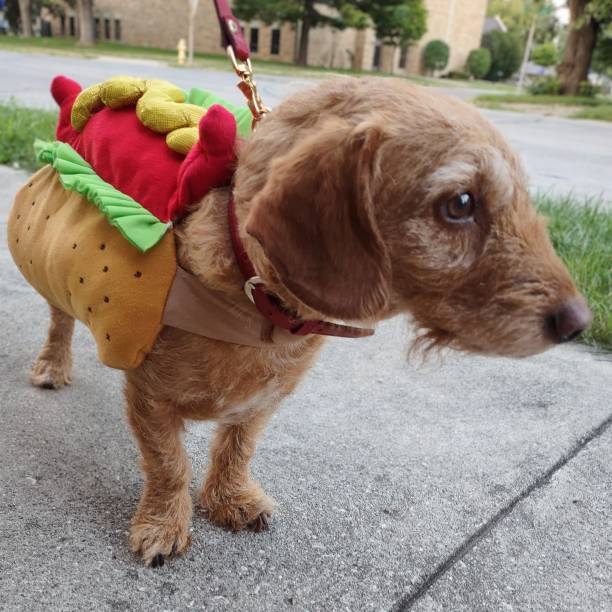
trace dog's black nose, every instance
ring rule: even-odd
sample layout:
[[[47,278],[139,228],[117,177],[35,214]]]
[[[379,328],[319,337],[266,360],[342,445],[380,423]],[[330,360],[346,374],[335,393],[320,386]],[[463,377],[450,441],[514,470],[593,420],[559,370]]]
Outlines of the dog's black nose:
[[[592,320],[592,314],[585,302],[577,298],[573,298],[558,307],[556,311],[549,316],[548,324],[553,340],[558,343],[563,343],[573,340],[589,327]]]

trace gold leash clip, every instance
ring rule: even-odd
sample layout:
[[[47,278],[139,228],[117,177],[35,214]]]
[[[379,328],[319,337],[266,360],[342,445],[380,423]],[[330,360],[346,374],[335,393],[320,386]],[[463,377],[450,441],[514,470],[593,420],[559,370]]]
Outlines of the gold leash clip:
[[[253,116],[253,127],[271,110],[264,105],[262,100],[258,92],[256,83],[253,78],[253,72],[251,63],[249,58],[245,61],[238,61],[232,47],[228,45],[227,52],[235,71],[240,79],[238,87],[246,98],[250,110]]]

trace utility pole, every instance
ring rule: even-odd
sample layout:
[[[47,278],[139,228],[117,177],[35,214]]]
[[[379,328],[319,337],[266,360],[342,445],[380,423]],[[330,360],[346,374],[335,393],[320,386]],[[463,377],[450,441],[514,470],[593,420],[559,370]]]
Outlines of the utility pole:
[[[523,88],[526,72],[527,66],[531,53],[535,31],[537,16],[534,16],[529,32],[526,46],[519,76],[519,79],[517,87],[517,90],[520,94],[523,90]]]
[[[199,4],[199,0],[189,0],[189,18],[188,41],[188,64],[193,65],[194,51],[195,25],[195,18]]]
[[[531,54],[537,21],[539,17],[543,17],[550,16],[554,10],[554,6],[541,2],[540,0],[536,0],[532,3],[527,2],[525,9],[527,12],[529,6],[535,7],[532,23],[529,31],[528,38],[522,63],[517,86],[518,93],[522,93],[526,74],[527,64],[529,61]]]

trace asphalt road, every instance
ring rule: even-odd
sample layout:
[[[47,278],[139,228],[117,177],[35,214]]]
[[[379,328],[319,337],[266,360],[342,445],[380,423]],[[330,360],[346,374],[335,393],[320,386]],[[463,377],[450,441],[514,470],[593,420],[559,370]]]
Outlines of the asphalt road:
[[[6,248],[6,216],[13,194],[25,176],[12,170],[0,167],[0,393],[0,610],[369,610],[610,610],[612,588],[612,360],[577,345],[561,347],[540,356],[518,361],[449,355],[444,363],[416,369],[405,360],[409,330],[401,318],[383,324],[372,339],[329,341],[316,367],[273,420],[264,436],[254,463],[254,473],[279,507],[267,534],[231,534],[214,527],[196,514],[193,546],[185,557],[156,570],[142,568],[127,548],[127,528],[141,488],[137,451],[128,430],[122,405],[120,373],[98,365],[92,340],[81,325],[76,331],[74,385],[57,393],[29,387],[26,372],[46,334],[46,306],[21,277]],[[208,425],[192,426],[185,438],[194,467],[195,489],[207,462]],[[263,79],[269,99],[285,90],[283,80]],[[54,58],[56,71],[71,72],[70,60]],[[76,75],[86,83],[104,76],[84,73]],[[216,84],[215,89],[230,98],[232,87]],[[41,82],[50,69],[37,64]],[[291,80],[286,87],[304,85]]]
[[[562,194],[572,192],[578,196],[601,197],[612,208],[612,123],[577,121],[519,113],[483,111],[504,134],[523,158],[528,169],[533,189]],[[65,74],[86,86],[120,74],[126,74],[167,79],[187,89],[194,86],[212,90],[231,101],[241,104],[244,100],[235,86],[236,78],[232,73],[170,67],[156,62],[118,58],[84,59],[67,57],[0,52],[0,100],[12,96],[27,105],[52,108],[54,104],[49,94],[50,79],[57,74]],[[257,78],[264,101],[273,107],[293,92],[313,85],[317,81],[310,79],[262,75]],[[444,93],[464,98],[479,92],[468,89],[454,87],[440,89]]]

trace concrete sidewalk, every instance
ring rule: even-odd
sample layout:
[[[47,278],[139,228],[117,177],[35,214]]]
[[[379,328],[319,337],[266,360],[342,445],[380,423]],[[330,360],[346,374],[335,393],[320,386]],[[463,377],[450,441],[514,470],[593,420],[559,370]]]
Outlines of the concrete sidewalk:
[[[97,364],[93,342],[82,326],[75,337],[75,379],[72,387],[56,393],[29,387],[26,371],[46,336],[47,308],[13,266],[6,245],[6,216],[11,195],[24,176],[0,168],[0,312],[4,324],[0,344],[0,610],[181,610],[185,609],[250,610],[414,609],[419,610],[608,610],[612,599],[612,427],[612,361],[575,344],[531,359],[516,361],[451,355],[444,365],[415,370],[405,362],[407,329],[399,318],[380,326],[374,338],[355,341],[331,340],[308,378],[274,418],[261,443],[253,472],[279,504],[269,532],[233,534],[217,529],[196,514],[193,545],[185,557],[156,570],[143,568],[127,549],[127,530],[141,487],[137,453],[123,414],[120,374]],[[197,485],[205,466],[209,426],[197,425],[186,436]]]

